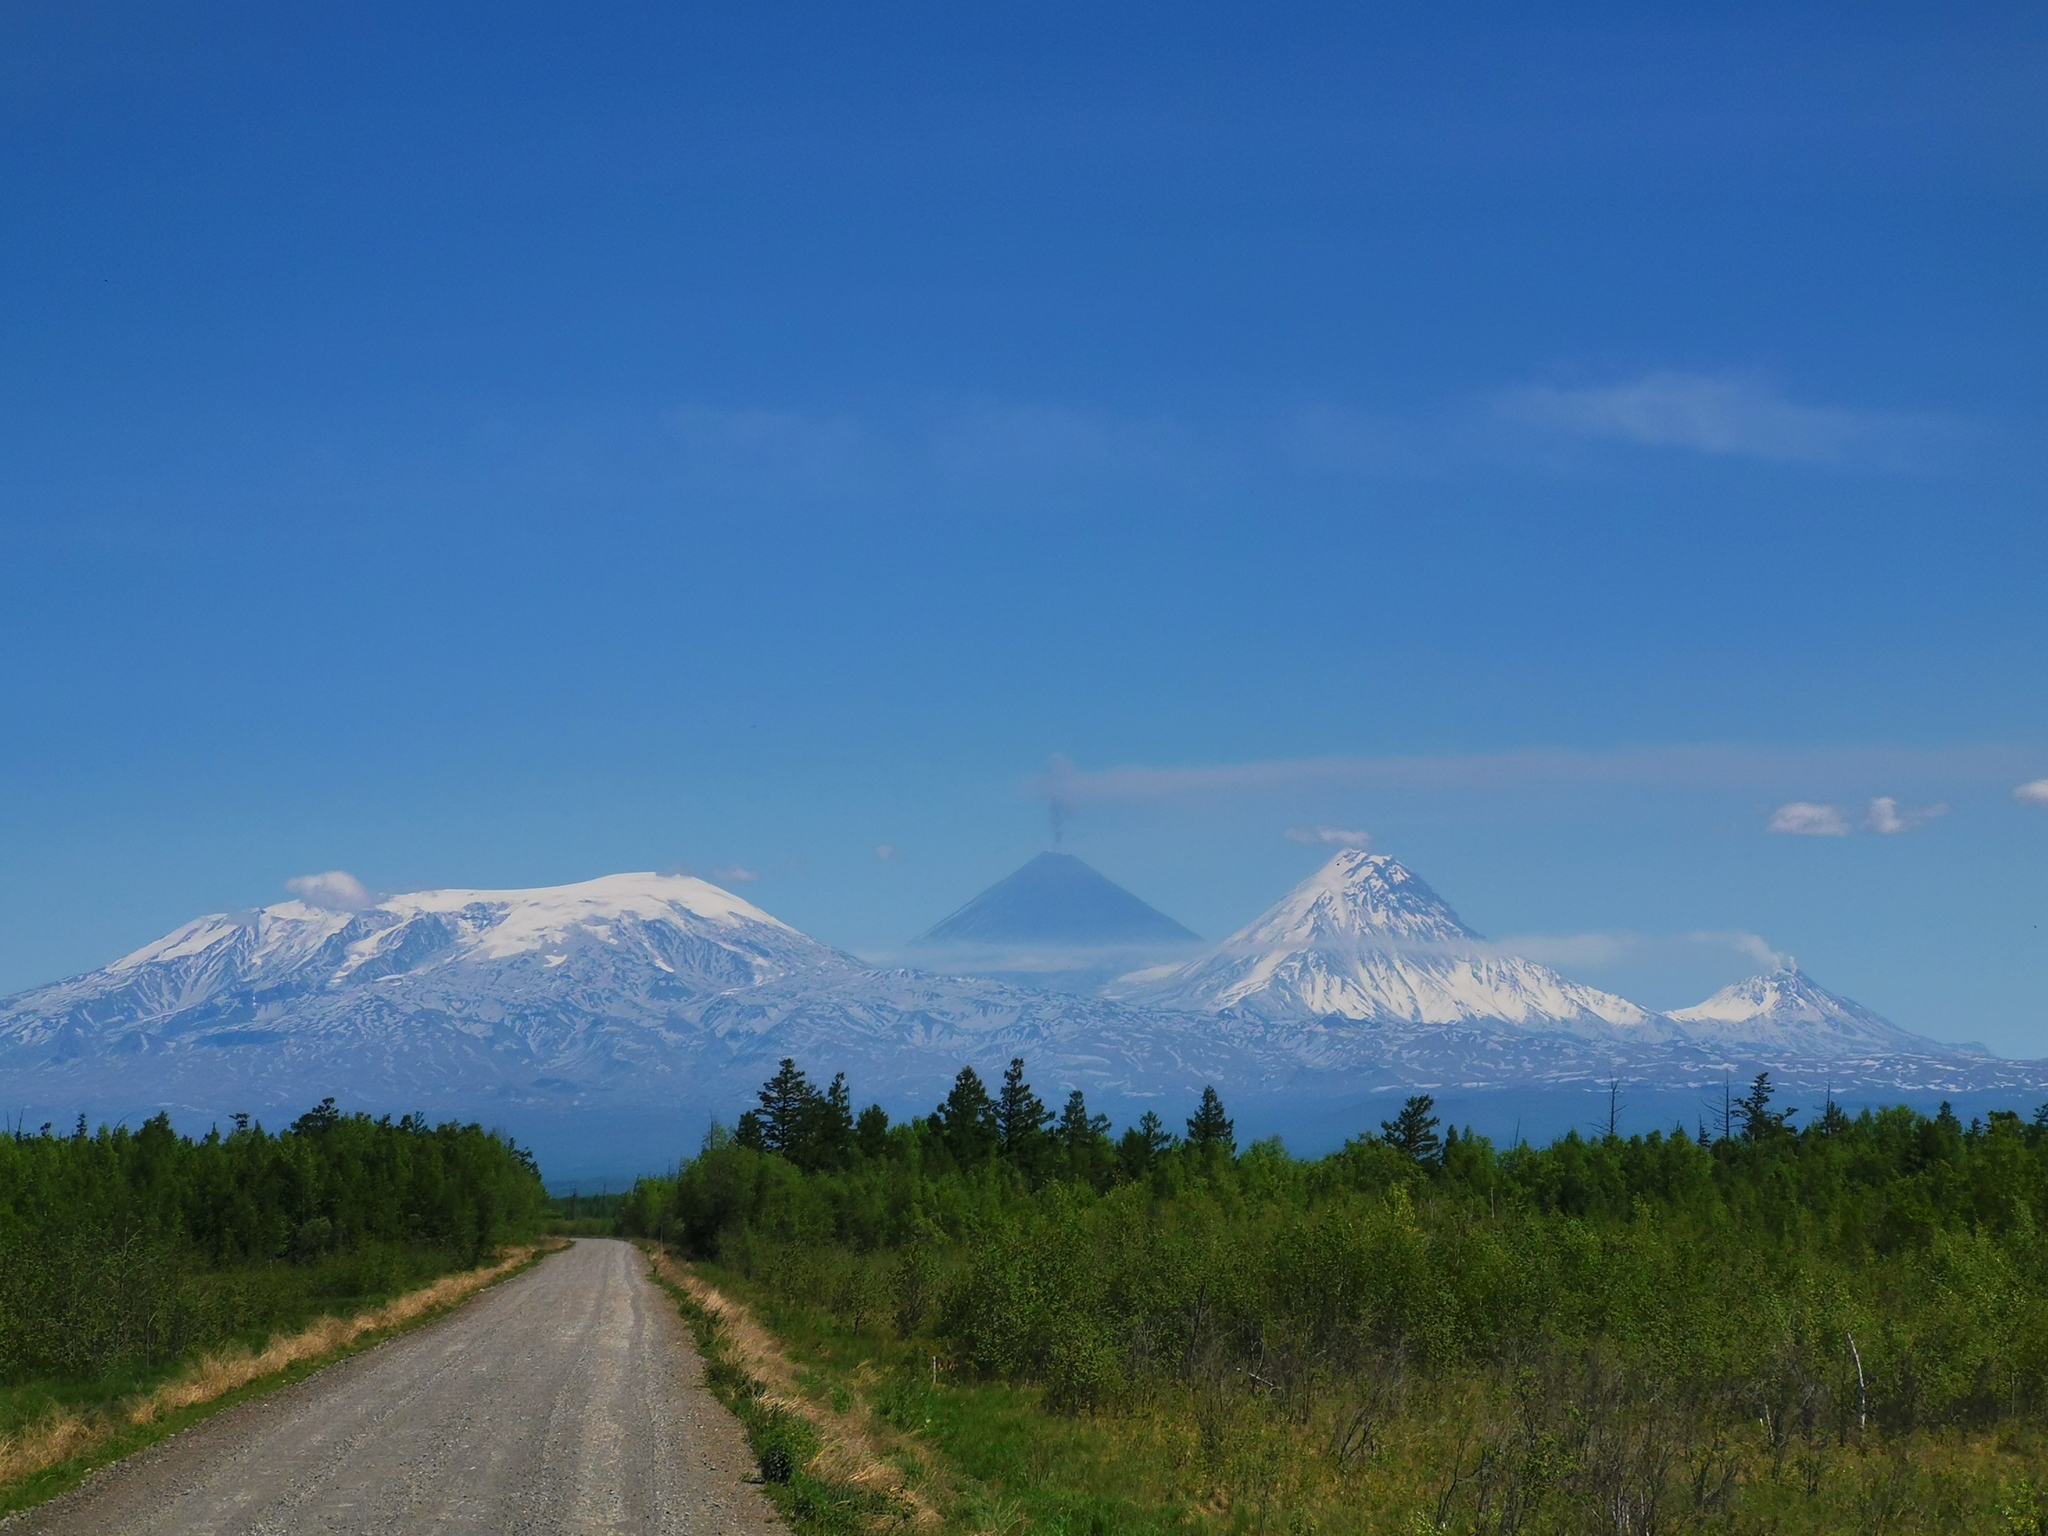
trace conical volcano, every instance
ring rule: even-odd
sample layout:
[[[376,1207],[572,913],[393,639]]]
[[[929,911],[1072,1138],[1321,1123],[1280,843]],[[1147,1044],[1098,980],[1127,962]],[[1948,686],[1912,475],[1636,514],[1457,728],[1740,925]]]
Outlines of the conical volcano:
[[[1072,855],[1045,851],[959,908],[916,941],[922,944],[1115,946],[1199,943],[1198,936]]]
[[[1237,1011],[1268,1017],[1438,1024],[1487,1023],[1606,1037],[1618,1030],[1640,1032],[1652,1017],[1633,1003],[1572,981],[1536,962],[1499,952],[1474,933],[1420,878],[1386,855],[1346,849],[1223,945],[1176,968],[1132,974],[1113,984],[1107,995],[1158,1007],[1216,1012]]]
[[[1821,987],[1789,960],[1777,970],[1726,987],[1699,1005],[1672,1011],[1669,1016],[1687,1029],[1694,1039],[1719,1045],[1768,1046],[1817,1057],[1927,1051],[1942,1048],[1897,1026],[1861,1004]]]

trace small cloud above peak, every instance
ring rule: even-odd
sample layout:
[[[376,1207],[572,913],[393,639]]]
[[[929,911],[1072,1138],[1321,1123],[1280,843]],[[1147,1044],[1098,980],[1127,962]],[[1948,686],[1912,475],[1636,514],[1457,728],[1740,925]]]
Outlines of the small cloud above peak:
[[[712,880],[723,886],[744,885],[758,882],[761,877],[758,873],[737,864],[729,866],[714,868],[709,871]]]
[[[355,877],[345,871],[332,870],[321,873],[294,877],[285,882],[286,888],[309,906],[336,912],[360,911],[374,905],[375,898]]]
[[[1790,802],[1779,807],[1768,822],[1768,830],[1775,834],[1805,836],[1844,837],[1849,835],[1852,829],[1848,819],[1841,809],[1835,805],[1807,802]]]
[[[1882,835],[1894,835],[1913,830],[1948,813],[1948,806],[1944,804],[1915,808],[1902,808],[1894,797],[1876,797],[1870,802],[1864,822],[1866,830]]]
[[[877,860],[884,863],[896,861],[900,856],[900,851],[896,845],[888,843],[878,843],[874,849],[874,855]]]
[[[1350,849],[1365,850],[1371,848],[1372,838],[1365,830],[1318,825],[1289,827],[1283,834],[1285,840],[1309,846],[1329,846]]]
[[[2048,777],[2024,783],[2015,787],[2012,793],[2014,800],[2020,804],[2041,807],[2048,807]]]

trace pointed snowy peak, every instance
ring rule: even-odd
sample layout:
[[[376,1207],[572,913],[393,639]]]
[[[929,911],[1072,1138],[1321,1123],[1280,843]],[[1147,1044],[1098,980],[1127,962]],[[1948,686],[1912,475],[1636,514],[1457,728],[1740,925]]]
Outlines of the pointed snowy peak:
[[[1292,944],[1350,940],[1417,943],[1454,943],[1477,937],[1426,883],[1390,856],[1357,850],[1341,851],[1260,918],[1227,941],[1234,944]]]
[[[1046,851],[987,889],[924,934],[918,944],[1126,946],[1130,944],[1199,944],[1198,936],[1072,855]]]
[[[1700,1041],[1780,1046],[1818,1055],[1936,1048],[1935,1043],[1905,1031],[1861,1004],[1827,990],[1789,962],[1780,969],[1736,982],[1696,1006],[1672,1011],[1668,1016]]]
[[[1471,1023],[1604,1036],[1653,1024],[1652,1015],[1624,999],[1573,982],[1540,964],[1491,950],[1422,879],[1388,856],[1346,849],[1220,947],[1183,965],[1132,974],[1110,986],[1108,996],[1157,1006],[1216,1012],[1239,1010],[1271,1017],[1441,1024]]]

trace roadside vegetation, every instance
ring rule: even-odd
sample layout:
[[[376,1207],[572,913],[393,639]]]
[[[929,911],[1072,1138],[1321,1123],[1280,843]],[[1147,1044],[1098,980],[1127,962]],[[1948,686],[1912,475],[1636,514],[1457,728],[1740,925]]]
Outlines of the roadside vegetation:
[[[778,1335],[813,1391],[894,1431],[909,1486],[962,1530],[1378,1532],[2048,1532],[2048,1118],[1790,1109],[1761,1077],[1712,1131],[1581,1137],[1507,1149],[1442,1125],[1422,1096],[1326,1158],[1295,1160],[1275,1141],[1242,1148],[1213,1090],[1173,1129],[1152,1113],[1116,1136],[1076,1092],[1054,1113],[1015,1064],[994,1091],[966,1070],[930,1116],[895,1125],[875,1106],[855,1115],[843,1077],[820,1090],[790,1062],[672,1178],[641,1181],[623,1206],[621,1228],[674,1246]]]
[[[546,1200],[530,1156],[481,1127],[343,1114],[329,1100],[276,1134],[237,1116],[228,1133],[186,1138],[160,1116],[138,1127],[16,1134],[0,1139],[0,1484],[36,1473],[118,1431],[132,1439],[166,1411],[181,1412],[246,1385],[272,1370],[286,1370],[356,1342],[366,1329],[400,1326],[468,1291],[449,1277],[487,1265],[504,1244],[530,1238],[541,1226]],[[0,1493],[8,1508],[22,1501],[17,1491]],[[389,1309],[403,1295],[420,1304]]]
[[[608,1191],[595,1194],[573,1193],[549,1197],[543,1219],[544,1230],[551,1235],[568,1237],[617,1235],[621,1218],[629,1193]]]

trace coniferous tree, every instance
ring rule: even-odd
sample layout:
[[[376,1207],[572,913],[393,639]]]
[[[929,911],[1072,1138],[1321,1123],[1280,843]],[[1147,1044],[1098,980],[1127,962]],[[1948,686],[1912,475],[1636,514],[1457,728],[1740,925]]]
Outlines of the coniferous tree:
[[[1754,1080],[1750,1093],[1735,1103],[1735,1113],[1741,1120],[1741,1139],[1748,1142],[1759,1142],[1769,1140],[1788,1131],[1790,1117],[1797,1112],[1791,1109],[1775,1113],[1769,1107],[1775,1091],[1769,1080],[1769,1072],[1760,1072]]]
[[[1432,1163],[1440,1157],[1442,1144],[1437,1132],[1438,1120],[1433,1113],[1433,1098],[1427,1094],[1409,1096],[1395,1120],[1381,1122],[1382,1137],[1387,1144],[1420,1163]]]
[[[996,1114],[1000,1151],[1006,1161],[1029,1173],[1037,1168],[1047,1147],[1046,1129],[1053,1117],[1024,1078],[1025,1063],[1022,1058],[1013,1058],[1006,1071],[996,1104]]]
[[[1227,1155],[1235,1153],[1234,1124],[1225,1114],[1223,1105],[1213,1086],[1205,1086],[1196,1114],[1187,1121],[1187,1139],[1190,1146],[1205,1152],[1220,1146]]]
[[[836,1074],[826,1093],[813,1099],[801,1141],[793,1160],[808,1171],[848,1166],[853,1149],[854,1123],[845,1073]]]
[[[766,1082],[758,1093],[759,1136],[763,1150],[779,1152],[795,1160],[803,1153],[817,1118],[820,1095],[791,1058],[783,1058],[776,1075]]]
[[[737,1145],[758,1152],[774,1150],[769,1146],[761,1114],[758,1109],[748,1109],[739,1116],[732,1134],[732,1141]]]
[[[1106,1115],[1090,1115],[1081,1089],[1071,1091],[1052,1134],[1064,1159],[1067,1177],[1093,1182],[1098,1181],[1106,1172],[1108,1158],[1112,1151],[1108,1139],[1110,1121]]]
[[[888,1115],[879,1104],[871,1104],[860,1113],[854,1129],[855,1144],[861,1155],[870,1159],[880,1159],[887,1152]]]
[[[1064,1149],[1072,1156],[1085,1152],[1088,1148],[1107,1136],[1111,1120],[1105,1115],[1091,1115],[1087,1108],[1083,1091],[1077,1088],[1071,1091],[1059,1118],[1055,1134]]]
[[[980,1078],[971,1067],[962,1067],[945,1101],[935,1109],[930,1120],[942,1143],[961,1166],[971,1167],[988,1160],[996,1154],[1000,1139],[996,1107]]]
[[[1117,1154],[1119,1164],[1126,1177],[1135,1180],[1147,1174],[1173,1146],[1175,1140],[1155,1112],[1147,1110],[1136,1124],[1126,1130],[1118,1145]]]

